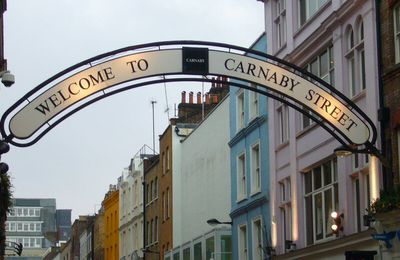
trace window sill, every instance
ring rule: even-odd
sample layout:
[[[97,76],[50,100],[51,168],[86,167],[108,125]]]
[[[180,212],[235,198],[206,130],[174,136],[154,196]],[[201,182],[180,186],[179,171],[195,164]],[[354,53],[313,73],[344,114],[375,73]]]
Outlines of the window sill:
[[[281,150],[287,146],[289,145],[289,140],[285,141],[285,142],[278,145],[277,146],[275,149],[275,152],[277,152]]]
[[[281,46],[274,52],[274,56],[279,56],[279,55],[287,46],[287,42],[286,42]]]
[[[250,197],[253,197],[259,194],[261,194],[261,188],[258,189],[251,192]]]
[[[309,127],[304,128],[297,133],[296,135],[296,139],[301,137],[301,136],[305,135],[313,129],[317,127],[319,125],[315,122],[312,122],[311,125],[307,126]]]
[[[364,89],[362,90],[358,93],[355,95],[351,97],[351,100],[355,103],[359,101],[361,99],[366,96],[366,90]]]
[[[241,197],[237,199],[236,202],[238,204],[242,202],[247,200],[247,197]]]

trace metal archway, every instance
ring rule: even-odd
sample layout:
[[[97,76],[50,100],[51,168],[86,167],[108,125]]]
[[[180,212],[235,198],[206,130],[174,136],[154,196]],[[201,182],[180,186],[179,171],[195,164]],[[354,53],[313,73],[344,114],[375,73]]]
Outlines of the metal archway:
[[[33,145],[54,127],[70,116],[87,106],[104,98],[127,90],[152,84],[167,82],[192,81],[212,82],[207,76],[223,76],[230,79],[230,85],[255,91],[284,103],[306,115],[325,129],[343,145],[355,148],[359,152],[376,152],[375,144],[377,137],[377,130],[373,123],[364,112],[349,99],[332,86],[316,76],[295,65],[265,53],[241,47],[220,43],[197,41],[165,41],[132,46],[105,53],[83,61],[62,71],[40,84],[21,98],[5,112],[0,121],[0,132],[4,140],[16,146],[23,147]],[[254,88],[255,84],[263,88]]]

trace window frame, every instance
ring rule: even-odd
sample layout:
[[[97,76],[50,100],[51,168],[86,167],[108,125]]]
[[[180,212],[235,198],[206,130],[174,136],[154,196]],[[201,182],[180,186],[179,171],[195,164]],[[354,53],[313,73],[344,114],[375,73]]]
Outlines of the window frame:
[[[393,10],[393,33],[395,49],[395,64],[396,64],[400,63],[400,3],[398,3],[394,5]]]
[[[319,164],[304,172],[303,174],[304,208],[304,218],[306,230],[305,235],[305,240],[307,245],[317,244],[329,240],[333,238],[333,234],[330,228],[330,212],[326,212],[328,208],[327,209],[325,194],[330,190],[331,200],[330,204],[331,206],[331,211],[338,210],[339,206],[338,196],[339,190],[338,185],[337,158],[332,158],[329,160],[323,161]],[[317,226],[318,224],[316,220],[316,197],[321,194],[321,205],[322,235],[321,239],[317,237]],[[325,165],[329,164],[330,176],[330,183],[325,184]],[[311,182],[310,191],[307,191],[306,175],[311,174]],[[311,212],[312,216],[308,216],[309,210],[307,207],[307,200],[311,198]],[[309,239],[309,231],[312,230],[312,243]],[[307,226],[309,220],[312,220],[312,227]],[[320,178],[316,176],[316,172],[320,173]],[[316,178],[318,182],[316,185]]]
[[[248,90],[249,94],[249,119],[250,121],[258,117],[260,112],[259,111],[259,100],[260,96],[258,92],[250,90]],[[258,86],[254,84],[250,83],[250,87],[256,89],[258,89]]]
[[[237,176],[237,201],[239,201],[244,200],[247,196],[247,185],[246,166],[246,154],[244,150],[243,152],[239,153],[236,160]]]
[[[245,93],[243,89],[239,89],[236,95],[236,128],[237,132],[244,128],[245,126]]]
[[[261,187],[262,183],[261,176],[262,176],[261,171],[261,153],[260,140],[258,140],[250,146],[250,169],[251,175],[250,173],[251,191],[251,195],[261,192]],[[257,151],[257,159],[255,159],[255,151]]]
[[[252,220],[252,237],[253,235],[252,244],[252,252],[253,260],[260,260],[264,259],[263,244],[263,228],[262,217],[260,216],[258,216]],[[259,228],[257,228],[259,231],[260,232],[256,234],[256,230],[257,231],[255,227],[258,225],[256,225],[257,221],[259,224]],[[257,251],[258,249],[259,253],[257,255]],[[258,242],[258,245],[256,245],[256,242]],[[258,255],[258,257],[255,256]]]
[[[275,7],[275,12],[274,23],[276,39],[276,49],[279,50],[284,46],[285,46],[287,39],[287,35],[286,10],[286,0],[276,0],[274,1]]]
[[[239,252],[238,256],[238,260],[245,260],[249,259],[248,256],[248,238],[247,223],[243,223],[245,224],[238,225],[238,252]]]

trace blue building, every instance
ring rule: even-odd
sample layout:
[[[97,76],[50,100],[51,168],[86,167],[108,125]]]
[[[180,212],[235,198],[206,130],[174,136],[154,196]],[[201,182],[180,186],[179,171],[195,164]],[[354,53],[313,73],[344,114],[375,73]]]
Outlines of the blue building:
[[[269,181],[268,176],[269,170],[267,112],[267,97],[259,94],[255,92],[235,87],[230,87],[230,140],[229,144],[230,148],[231,170],[231,200],[232,238],[233,259],[244,260],[261,260],[267,257],[268,253],[267,250],[270,245],[269,225],[270,219],[268,199],[269,195]],[[266,35],[262,34],[249,49],[257,50],[266,53]]]

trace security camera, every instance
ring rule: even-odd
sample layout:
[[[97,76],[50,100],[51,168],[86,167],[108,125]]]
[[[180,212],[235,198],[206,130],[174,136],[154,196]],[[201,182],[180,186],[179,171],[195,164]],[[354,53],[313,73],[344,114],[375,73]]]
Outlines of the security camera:
[[[0,77],[3,79],[1,80],[3,84],[7,87],[8,87],[12,86],[15,82],[15,78],[13,74],[12,74],[8,71],[2,71],[4,72],[0,72]]]

